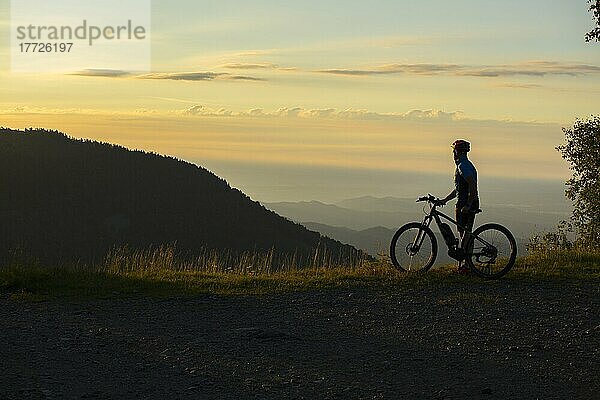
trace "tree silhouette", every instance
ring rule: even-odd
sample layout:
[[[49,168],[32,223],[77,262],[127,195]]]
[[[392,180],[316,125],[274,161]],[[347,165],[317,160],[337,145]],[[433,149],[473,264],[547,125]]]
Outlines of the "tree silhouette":
[[[192,257],[205,250],[217,250],[233,253],[271,250],[281,255],[297,254],[297,260],[308,259],[317,247],[325,248],[336,258],[358,253],[356,249],[319,235],[270,211],[204,168],[170,157],[130,150],[119,146],[87,140],[76,140],[56,131],[36,130],[16,131],[0,128],[0,256],[7,257],[12,252],[23,252],[45,263],[99,261],[112,247],[126,245],[137,249],[175,243],[180,253]]]
[[[566,196],[574,202],[574,209],[571,219],[571,224],[578,234],[577,242],[582,247],[587,248],[600,249],[600,116],[593,116],[586,120],[577,120],[572,128],[563,128],[566,140],[565,144],[557,147],[564,159],[570,163],[573,176],[566,183],[567,187]]]
[[[600,40],[600,0],[588,0],[590,4],[589,11],[593,13],[593,18],[595,22],[596,27],[586,34],[585,38],[586,42],[594,41],[599,42]]]

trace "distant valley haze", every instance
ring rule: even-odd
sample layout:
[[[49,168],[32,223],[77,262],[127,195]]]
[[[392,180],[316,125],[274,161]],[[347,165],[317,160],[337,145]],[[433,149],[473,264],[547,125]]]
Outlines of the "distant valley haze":
[[[288,218],[322,234],[352,245],[373,255],[388,253],[389,243],[395,231],[405,223],[422,220],[424,216],[423,203],[416,203],[414,198],[396,198],[392,197],[380,198],[367,196],[358,198],[349,199],[330,204],[317,201],[265,203],[267,207]],[[538,202],[545,195],[530,191],[524,195],[514,198],[514,203],[482,203],[483,212],[477,215],[476,226],[489,222],[500,222],[511,229],[523,253],[531,235],[539,233],[553,231],[560,221],[568,219],[570,211],[567,201],[549,201],[545,203]],[[440,210],[454,219],[454,204],[451,202]],[[510,198],[505,194],[496,197],[496,201]],[[432,227],[437,233],[437,227],[433,223]]]

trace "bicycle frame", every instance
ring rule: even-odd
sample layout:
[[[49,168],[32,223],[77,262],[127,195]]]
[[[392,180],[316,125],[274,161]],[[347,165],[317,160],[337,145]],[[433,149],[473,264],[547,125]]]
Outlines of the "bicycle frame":
[[[439,227],[442,222],[441,217],[447,220],[460,229],[467,233],[471,233],[471,230],[459,225],[457,221],[445,214],[437,210],[435,204],[431,209],[430,214],[426,215],[422,223],[425,226],[429,227],[434,219],[438,227]]]
[[[430,211],[424,218],[421,224],[425,227],[430,228],[431,223],[434,219],[439,228],[441,221],[440,217],[441,217],[449,221],[458,227],[462,229],[462,227],[455,220],[443,213],[437,210],[436,205],[432,205]],[[422,244],[425,236],[425,231],[421,229],[415,238],[411,249],[419,250]]]
[[[472,230],[458,224],[458,222],[449,216],[437,210],[437,205],[433,204],[431,207],[430,211],[424,218],[422,222],[422,226],[429,228],[432,222],[435,221],[438,228],[442,222],[442,218],[450,222],[461,230],[465,232],[464,236],[465,238],[472,233]],[[425,231],[421,230],[415,238],[412,248],[418,250],[421,246],[423,242],[425,235]],[[483,239],[476,236],[475,239],[487,246],[493,246]],[[451,247],[444,241],[443,242],[450,251]],[[463,244],[464,238],[461,242],[461,249]]]

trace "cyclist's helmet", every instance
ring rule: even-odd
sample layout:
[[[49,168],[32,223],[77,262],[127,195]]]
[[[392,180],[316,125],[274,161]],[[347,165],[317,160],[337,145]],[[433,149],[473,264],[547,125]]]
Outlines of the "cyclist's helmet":
[[[458,152],[461,153],[463,152],[466,153],[470,151],[471,147],[470,143],[464,140],[456,140],[456,141],[452,143],[451,147]]]

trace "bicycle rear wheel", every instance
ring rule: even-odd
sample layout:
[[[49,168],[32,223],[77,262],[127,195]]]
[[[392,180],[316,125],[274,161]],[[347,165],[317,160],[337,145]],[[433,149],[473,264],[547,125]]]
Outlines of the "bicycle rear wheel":
[[[402,271],[416,271],[425,272],[432,266],[435,261],[437,254],[437,241],[431,229],[417,222],[413,222],[402,226],[395,234],[392,239],[390,247],[390,257],[393,264],[396,268]]]
[[[467,249],[466,263],[475,274],[486,279],[498,279],[507,273],[513,266],[515,262],[517,254],[517,247],[515,238],[509,230],[502,225],[490,223],[480,226],[474,232],[470,234],[464,249]]]

